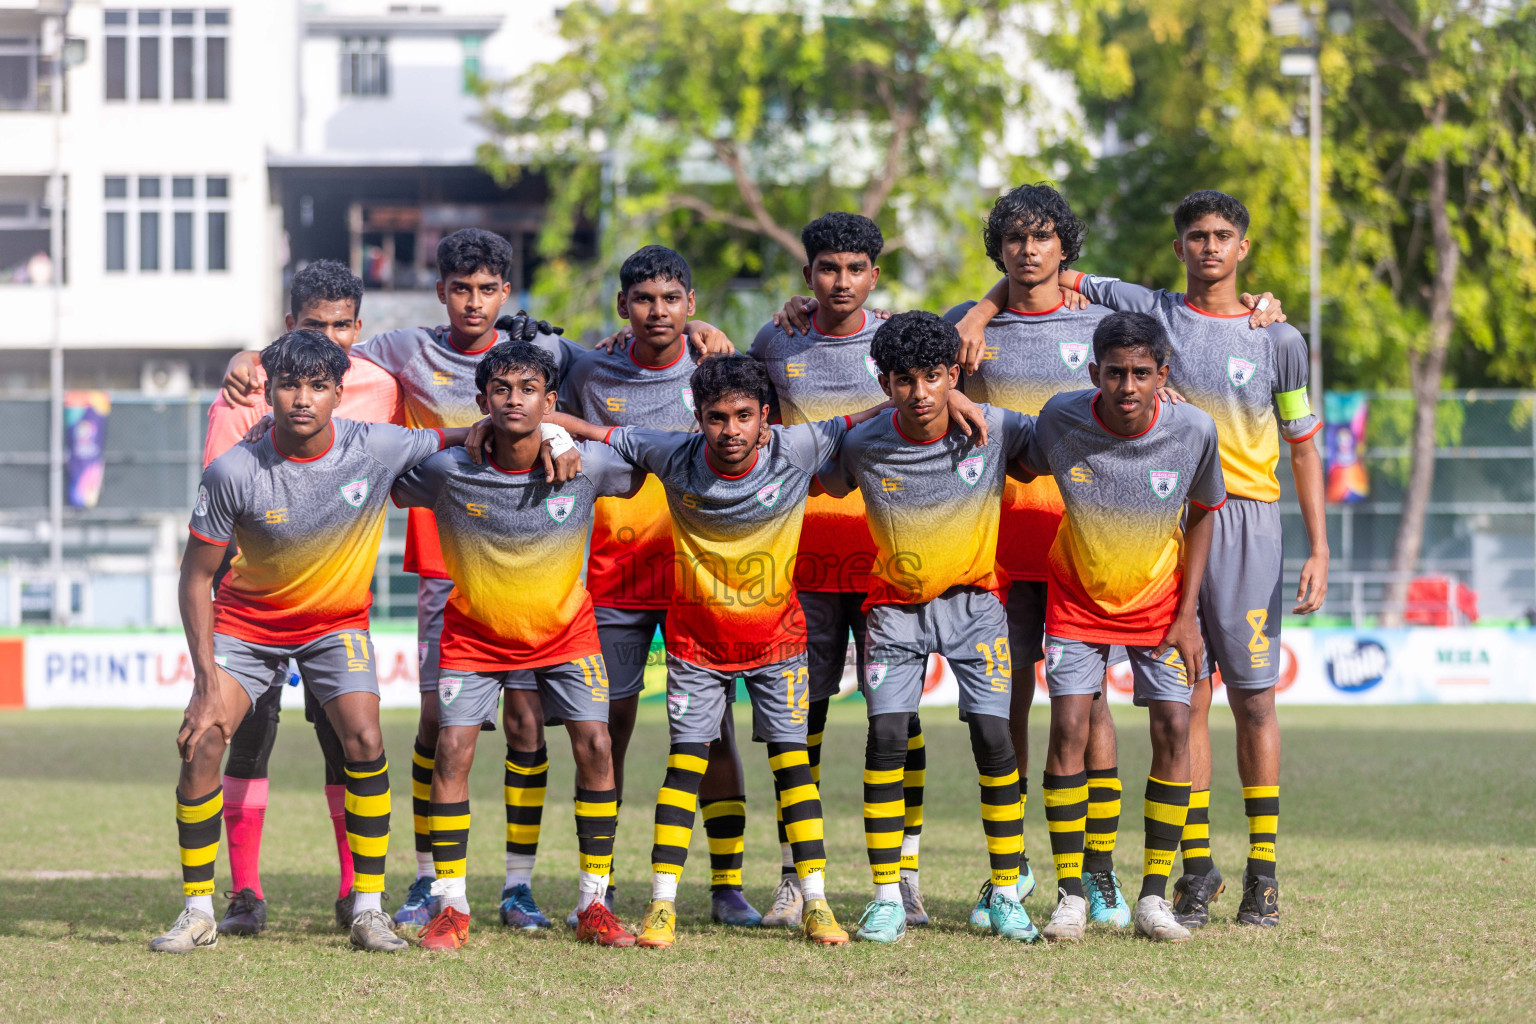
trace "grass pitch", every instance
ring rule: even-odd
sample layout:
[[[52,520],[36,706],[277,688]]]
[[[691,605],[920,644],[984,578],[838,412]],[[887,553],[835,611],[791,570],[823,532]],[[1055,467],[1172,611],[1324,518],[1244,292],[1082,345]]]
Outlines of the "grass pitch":
[[[177,714],[162,712],[22,712],[0,718],[0,924],[0,1018],[9,1021],[632,1021],[1138,1020],[1528,1020],[1536,1016],[1536,756],[1536,707],[1423,707],[1283,710],[1285,758],[1280,839],[1283,926],[1264,934],[1234,926],[1235,891],[1214,906],[1220,920],[1184,945],[1161,946],[1098,930],[1081,947],[1022,947],[966,933],[963,922],[986,869],[968,741],[951,708],[925,713],[929,760],[922,882],[935,923],[893,947],[810,948],[781,933],[732,931],[708,924],[707,854],[700,826],[679,896],[680,944],[669,952],[579,947],[562,927],[547,935],[510,934],[494,922],[502,872],[501,739],[485,734],[473,784],[469,890],[476,917],[468,947],[456,954],[353,955],[331,922],[335,858],[312,731],[290,713],[275,750],[262,868],[272,925],[259,939],[223,939],[216,950],[182,957],[151,956],[145,943],[172,922],[181,903],[172,802]],[[856,703],[834,707],[823,775],[830,863],[828,895],[850,931],[871,891],[859,823],[864,708]],[[667,734],[659,706],[644,707],[630,761],[630,796],[621,818],[616,864],[620,917],[634,925],[647,898],[651,800],[662,777]],[[563,916],[575,894],[571,765],[562,737],[551,734],[552,770],[536,892],[550,917]],[[1241,876],[1247,830],[1232,762],[1231,720],[1220,707],[1212,714],[1218,762],[1211,810],[1214,856],[1231,880]],[[1117,863],[1126,892],[1135,898],[1141,859],[1141,784],[1149,758],[1144,713],[1117,710],[1126,798]],[[747,896],[765,910],[778,865],[766,757],[759,745],[744,751],[748,777]],[[384,721],[396,802],[388,881],[397,902],[412,874],[408,772],[414,714],[390,711]],[[1046,714],[1038,711],[1026,837],[1041,889],[1027,906],[1040,923],[1053,903],[1049,852],[1038,793]]]

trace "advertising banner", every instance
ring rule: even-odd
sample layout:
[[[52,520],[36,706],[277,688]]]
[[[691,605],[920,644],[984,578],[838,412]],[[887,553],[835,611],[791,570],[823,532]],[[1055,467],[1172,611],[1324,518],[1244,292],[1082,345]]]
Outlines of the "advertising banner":
[[[70,506],[76,508],[95,508],[99,500],[104,473],[104,441],[112,401],[105,391],[66,391],[64,406],[64,424],[66,447],[67,500]]]

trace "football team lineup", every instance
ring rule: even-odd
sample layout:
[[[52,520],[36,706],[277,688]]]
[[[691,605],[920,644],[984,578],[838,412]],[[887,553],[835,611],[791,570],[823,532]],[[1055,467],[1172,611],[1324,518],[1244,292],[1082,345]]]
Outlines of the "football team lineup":
[[[258,860],[281,691],[295,663],[321,751],[339,869],[335,922],[356,950],[459,949],[469,941],[470,775],[481,730],[504,730],[505,879],[497,914],[508,930],[552,929],[533,892],[550,763],[545,731],[564,727],[574,765],[578,892],[564,924],[596,946],[666,948],[678,943],[678,888],[698,819],[707,835],[711,920],[729,928],[777,928],[817,946],[893,942],[930,923],[919,873],[925,803],[959,801],[960,792],[929,793],[920,700],[929,656],[942,656],[955,679],[975,766],[987,875],[969,913],[970,929],[1016,943],[1192,939],[1229,883],[1210,853],[1212,673],[1228,688],[1247,829],[1247,860],[1232,878],[1239,926],[1277,927],[1280,734],[1274,708],[1281,614],[1317,611],[1327,590],[1328,553],[1306,344],[1271,297],[1238,294],[1250,213],[1232,195],[1195,191],[1176,206],[1170,237],[1187,274],[1184,292],[1150,289],[1076,270],[1086,228],[1054,188],[1024,184],[996,200],[983,240],[1003,278],[982,297],[941,314],[868,310],[885,241],[873,220],[833,211],[804,226],[806,297],[791,297],[743,352],[697,314],[687,260],[661,245],[641,247],[620,268],[615,311],[629,326],[588,351],[524,312],[504,317],[512,250],[497,234],[466,228],[438,245],[439,292],[449,324],[360,337],[363,283],[341,264],[320,260],[293,276],[287,332],[261,352],[236,355],[214,407],[178,590],[195,687],[180,730],[176,814],[185,909],[151,950],[188,953],[267,928]],[[410,768],[416,876],[393,913],[382,905],[393,808],[368,615],[388,500],[409,510],[405,570],[417,574],[421,708]],[[829,904],[821,770],[828,709],[851,658],[867,712],[862,827],[874,893],[849,930]],[[1114,862],[1124,798],[1114,723],[1103,695],[1108,666],[1126,661],[1149,724],[1139,889],[1123,889]],[[772,777],[782,872],[765,913],[743,895],[747,739],[764,747]],[[1023,905],[1038,883],[1024,845],[1035,664],[1044,661],[1050,739],[1036,754],[1056,892],[1054,911],[1037,925]],[[610,881],[627,776],[636,806],[654,795],[650,901],[634,929],[617,916]],[[667,761],[627,764],[647,657],[659,629],[666,655]],[[1277,477],[1283,438],[1310,547],[1292,601],[1285,601]],[[226,842],[233,893],[220,919],[212,905],[220,841]],[[745,693],[751,734],[737,737],[733,704]]]

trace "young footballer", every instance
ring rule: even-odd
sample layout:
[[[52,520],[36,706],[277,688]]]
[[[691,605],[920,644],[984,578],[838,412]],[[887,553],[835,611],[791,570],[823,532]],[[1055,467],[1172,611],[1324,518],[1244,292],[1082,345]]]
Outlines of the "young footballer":
[[[268,793],[268,761],[276,735],[283,689],[275,686],[264,691],[231,740],[222,780],[225,827],[234,894],[217,926],[220,934],[255,935],[266,929],[267,905],[259,873],[259,857]],[[319,260],[296,272],[290,286],[290,311],[285,321],[287,331],[299,328],[320,331],[348,353],[359,337],[363,282],[337,261]],[[340,744],[310,685],[304,683],[305,719],[313,724],[324,761],[324,791],[335,837],[339,866],[339,889],[335,907],[337,924],[343,931],[350,929],[353,869],[346,836],[344,759]],[[369,423],[398,422],[401,416],[398,388],[393,378],[373,364],[358,359],[347,370],[335,412],[338,417]],[[265,399],[265,376],[258,371],[251,405],[234,404],[220,395],[210,406],[203,467],[233,447],[271,410]],[[236,553],[231,546],[223,570]]]
[[[748,353],[766,367],[777,397],[780,421],[791,426],[851,414],[885,402],[869,346],[881,321],[864,308],[881,275],[877,261],[885,240],[874,221],[851,213],[830,212],[806,225],[801,234],[807,261],[802,272],[817,301],[803,332],[771,321],[760,330]],[[866,525],[863,498],[855,492],[842,501],[819,493],[808,498],[795,568],[795,583],[805,613],[810,694],[808,739],[812,778],[819,784],[822,740],[830,701],[840,689],[851,631],[860,681],[865,671],[866,625],[863,607],[876,548]],[[901,895],[909,926],[928,923],[919,882],[919,848],[922,825],[926,750],[917,714],[909,722],[903,781],[906,808],[901,851]],[[802,900],[791,850],[780,820],[781,878],[766,925],[798,926]]]
[[[1031,436],[1032,420],[1018,413],[982,405],[988,432],[998,442],[986,447],[952,430],[951,407],[959,376],[957,332],[936,314],[918,311],[893,316],[877,330],[871,348],[882,387],[896,407],[849,432],[838,460],[820,474],[830,495],[862,490],[877,554],[864,607],[868,625],[865,691],[869,721],[864,778],[864,820],[866,843],[876,891],[858,925],[860,939],[894,943],[906,933],[906,917],[900,894],[900,853],[906,814],[903,786],[909,720],[918,708],[928,655],[942,654],[956,675],[980,779],[982,820],[991,867],[990,925],[993,933],[1022,942],[1038,938],[1017,892],[1023,840],[1019,774],[1008,728],[1013,664],[995,554],[1005,472]]]
[[[1250,331],[1247,310],[1237,294],[1236,274],[1249,249],[1247,209],[1235,198],[1214,190],[1188,195],[1174,211],[1175,253],[1186,266],[1186,293],[1154,291],[1112,279],[1067,272],[1062,283],[1111,308],[1149,312],[1159,320],[1171,340],[1169,383],[1213,418],[1219,427],[1222,470],[1232,498],[1214,517],[1210,568],[1201,587],[1200,608],[1210,664],[1196,684],[1191,721],[1191,757],[1194,783],[1189,821],[1183,838],[1184,874],[1175,884],[1175,911],[1186,926],[1202,927],[1225,883],[1210,856],[1208,814],[1211,761],[1208,719],[1211,696],[1210,668],[1220,669],[1236,725],[1238,767],[1249,823],[1249,850],[1237,920],[1244,925],[1273,926],[1279,922],[1275,845],[1278,817],[1280,735],[1273,693],[1279,674],[1283,554],[1276,472],[1281,437],[1290,443],[1290,465],[1311,549],[1300,575],[1293,614],[1308,614],[1320,608],[1326,594],[1329,553],[1324,520],[1322,459],[1311,440],[1322,424],[1310,407],[1308,354],[1304,338],[1286,323]]]
[[[689,265],[678,252],[651,244],[628,256],[621,268],[617,312],[628,321],[632,338],[628,346],[588,352],[574,362],[560,390],[560,410],[604,428],[628,426],[686,432],[699,429],[690,379],[701,359],[685,341],[685,330],[696,307]],[[671,520],[661,480],[649,476],[633,498],[600,498],[594,513],[586,580],[596,606],[597,629],[609,678],[609,730],[616,784],[622,804],[625,762],[653,637],[666,621],[672,581],[674,551]],[[711,919],[731,926],[756,927],[763,917],[742,895],[745,818],[745,792],[732,715],[726,711],[720,739],[710,746],[709,764],[698,794],[711,853]]]
[[[550,354],[524,341],[493,346],[476,368],[481,409],[489,418],[494,444],[485,464],[476,464],[463,449],[441,452],[398,480],[392,494],[399,505],[433,510],[449,576],[455,582],[444,614],[437,737],[429,814],[437,879],[432,892],[439,911],[418,937],[424,949],[457,949],[466,942],[470,918],[465,886],[469,824],[468,779],[481,724],[495,715],[497,699],[514,671],[533,675],[543,713],[565,723],[576,765],[575,816],[580,849],[577,938],[606,946],[631,946],[635,940],[615,919],[602,898],[609,883],[617,818],[617,795],[607,727],[611,695],[589,594],[580,583],[582,550],[598,498],[635,495],[645,476],[601,444],[585,448],[581,475],[562,485],[547,479],[538,463],[542,420],[556,405],[557,372]]]
[[[379,725],[377,665],[368,631],[369,590],[383,524],[383,502],[396,477],[448,444],[462,444],[467,431],[413,430],[332,418],[349,364],[347,353],[319,332],[297,329],[262,351],[274,424],[260,441],[239,444],[207,467],[192,516],[179,590],[183,621],[194,666],[194,693],[177,740],[183,761],[177,788],[177,818],[186,907],[170,930],[150,943],[155,952],[186,952],[217,944],[211,901],[222,811],[221,764],[228,741],[264,690],[286,684],[290,658],[296,661],[327,715],[342,747],[346,780],[345,821],[354,870],[351,944],[362,950],[396,951],[404,947],[380,906],[390,813],[389,781]],[[232,541],[239,551],[214,597],[211,583]]]
[[[1149,708],[1153,760],[1146,786],[1144,876],[1134,915],[1136,932],[1157,941],[1186,941],[1191,933],[1175,921],[1164,891],[1189,803],[1189,705],[1192,680],[1198,677],[1203,652],[1195,608],[1212,536],[1213,512],[1226,501],[1214,422],[1190,404],[1162,403],[1157,394],[1168,375],[1166,334],[1152,316],[1118,312],[1102,319],[1094,331],[1090,375],[1096,388],[1060,393],[1045,403],[1022,461],[1028,471],[1055,477],[1065,509],[1048,557],[1045,658],[1052,714],[1044,784],[1045,809],[1058,882],[1058,904],[1043,933],[1048,940],[1082,940],[1088,920],[1083,868],[1089,789],[1086,761],[1092,706],[1103,701],[1103,682],[1111,645],[1124,645],[1131,660],[1135,703]]]

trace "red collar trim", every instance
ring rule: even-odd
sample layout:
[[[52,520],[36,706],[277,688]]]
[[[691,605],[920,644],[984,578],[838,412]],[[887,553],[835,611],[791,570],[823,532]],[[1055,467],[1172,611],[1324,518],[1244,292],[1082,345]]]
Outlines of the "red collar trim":
[[[688,340],[683,336],[677,356],[669,363],[657,366],[641,363],[635,358],[633,350],[633,340],[626,348],[626,353],[633,364],[643,370],[653,372],[669,369],[683,359],[688,346]]]
[[[1090,410],[1096,422],[1109,434],[1118,438],[1131,439],[1143,436],[1156,426],[1160,415],[1161,399],[1157,398],[1154,407],[1154,414],[1151,422],[1147,428],[1137,434],[1129,435],[1122,434],[1108,427],[1100,417],[1096,407],[1096,400],[1102,394],[1101,389],[1096,389],[1089,398]]]
[[[285,453],[277,446],[275,438],[275,427],[270,429],[268,437],[275,452],[283,459],[298,463],[307,463],[316,461],[325,456],[334,445],[336,432],[333,421],[326,426],[330,433],[330,439],[325,450],[315,456],[306,458],[291,456]]]
[[[945,435],[943,434],[933,439],[926,441],[911,438],[902,431],[899,421],[899,411],[893,409],[892,414],[892,424],[898,435],[908,442],[913,444],[926,445],[932,444],[942,440]]]
[[[501,337],[502,332],[493,329],[491,333],[491,341],[479,349],[471,350],[459,349],[453,342],[452,330],[451,325],[446,329],[443,339],[449,348],[464,355],[476,355],[484,353],[497,344]]]
[[[1184,298],[1184,304],[1191,310],[1203,316],[1220,319],[1232,319],[1245,318],[1251,315],[1251,311],[1246,310],[1242,312],[1233,314],[1219,314],[1205,310],[1195,305],[1186,295]]]
[[[525,475],[531,472],[533,467],[523,470],[517,470],[507,469],[497,464],[493,454],[487,452],[487,464],[499,472],[508,475]]]
[[[853,331],[845,334],[831,334],[825,331],[820,328],[816,318],[816,313],[812,313],[812,327],[818,333],[827,338],[842,338],[853,337],[867,328],[868,314],[867,310],[861,310],[863,318],[859,327]]]
[[[1041,311],[1029,311],[1008,307],[1007,310],[1018,315],[1029,316],[1043,316],[1052,314],[1063,308],[1065,302],[1064,297],[1054,306],[1047,310]]]
[[[708,458],[707,451],[705,454],[705,460],[706,464],[717,477],[727,480],[737,480],[742,479],[749,475],[753,471],[760,460],[761,453],[761,449],[755,449],[752,465],[740,474],[730,475],[722,473],[714,467]]]

